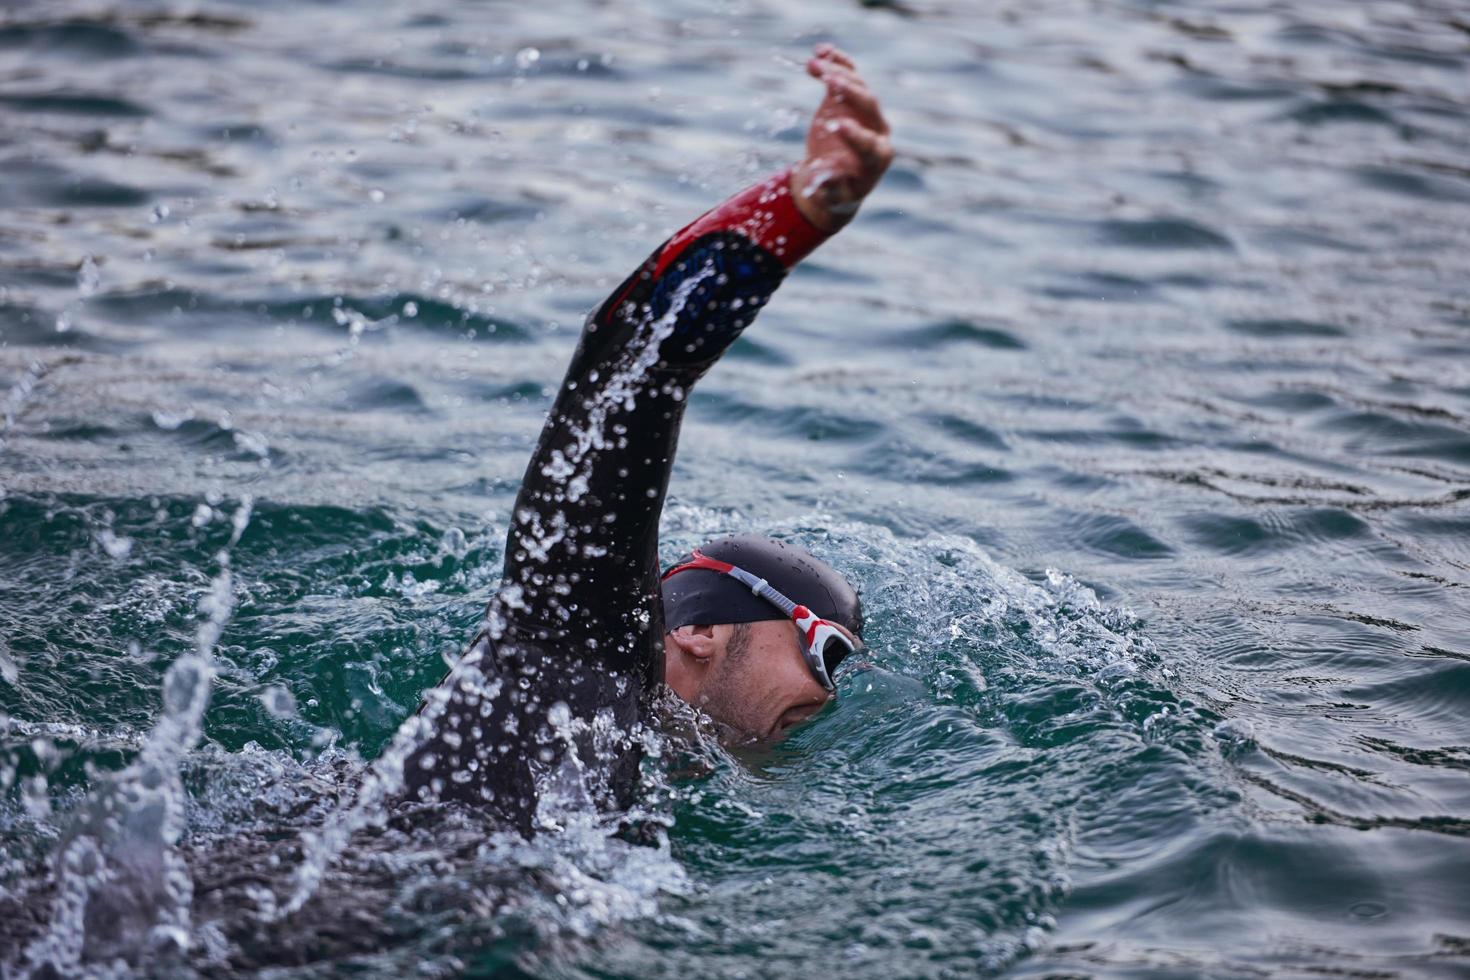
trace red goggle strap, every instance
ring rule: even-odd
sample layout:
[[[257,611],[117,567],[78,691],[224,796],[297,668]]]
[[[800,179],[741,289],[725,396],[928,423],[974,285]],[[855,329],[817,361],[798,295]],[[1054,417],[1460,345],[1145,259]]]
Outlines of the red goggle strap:
[[[736,568],[731,564],[708,557],[696,549],[693,552],[691,560],[671,569],[663,575],[661,580],[665,581],[674,575],[692,569],[700,569],[713,571],[724,574],[729,574]]]

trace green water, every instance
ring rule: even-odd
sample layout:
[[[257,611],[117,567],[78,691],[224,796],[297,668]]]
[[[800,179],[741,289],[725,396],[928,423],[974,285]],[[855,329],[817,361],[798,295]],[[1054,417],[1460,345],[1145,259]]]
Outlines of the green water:
[[[1451,3],[803,3],[711,2],[109,5],[11,4],[0,19],[0,974],[282,975],[793,976],[1461,976],[1470,968],[1470,536],[1470,26]],[[773,752],[737,754],[672,738],[649,764],[641,816],[664,828],[655,847],[628,843],[591,815],[552,808],[562,831],[519,842],[465,811],[391,815],[372,798],[372,766],[472,632],[497,577],[508,507],[583,316],[663,237],[716,200],[792,160],[815,95],[795,63],[827,38],[850,48],[885,101],[901,155],[856,224],[800,268],[693,398],[662,534],[666,560],[717,533],[756,531],[799,542],[849,573],[864,595],[871,657],[841,680],[839,701]]]

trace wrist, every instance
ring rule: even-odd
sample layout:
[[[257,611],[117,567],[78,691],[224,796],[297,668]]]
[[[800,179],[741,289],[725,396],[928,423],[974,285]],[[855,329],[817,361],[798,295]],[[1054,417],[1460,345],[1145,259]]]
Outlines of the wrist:
[[[815,227],[828,234],[835,233],[848,223],[857,212],[861,199],[846,192],[844,184],[829,172],[824,171],[821,162],[806,159],[791,169],[790,190],[793,202],[801,215]]]

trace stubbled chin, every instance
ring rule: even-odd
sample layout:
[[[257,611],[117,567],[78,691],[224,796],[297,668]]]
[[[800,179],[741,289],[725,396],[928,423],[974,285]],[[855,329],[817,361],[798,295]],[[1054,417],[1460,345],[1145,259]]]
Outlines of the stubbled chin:
[[[779,728],[779,720],[763,733],[756,733],[714,718],[702,705],[691,704],[683,700],[672,688],[665,686],[662,690],[662,696],[656,705],[669,723],[685,729],[695,729],[705,737],[713,737],[724,749],[759,749],[777,744],[789,734],[789,729],[783,730]]]

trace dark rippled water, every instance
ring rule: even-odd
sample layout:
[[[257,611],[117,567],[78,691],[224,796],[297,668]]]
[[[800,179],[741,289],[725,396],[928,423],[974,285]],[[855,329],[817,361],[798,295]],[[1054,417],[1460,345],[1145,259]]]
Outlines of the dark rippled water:
[[[715,2],[9,3],[0,20],[0,973],[39,965],[224,974],[281,965],[301,975],[515,972],[563,976],[1464,976],[1470,965],[1470,12],[1455,2]],[[713,532],[763,530],[801,542],[850,571],[867,597],[877,669],[849,674],[839,703],[773,755],[663,759],[648,806],[674,821],[661,848],[626,845],[584,820],[528,845],[487,834],[468,815],[399,825],[337,796],[381,750],[468,634],[497,573],[508,505],[583,314],[666,234],[712,202],[793,159],[816,92],[796,66],[816,40],[848,46],[887,101],[901,156],[857,224],[797,272],[693,403],[665,527],[666,558]]]

